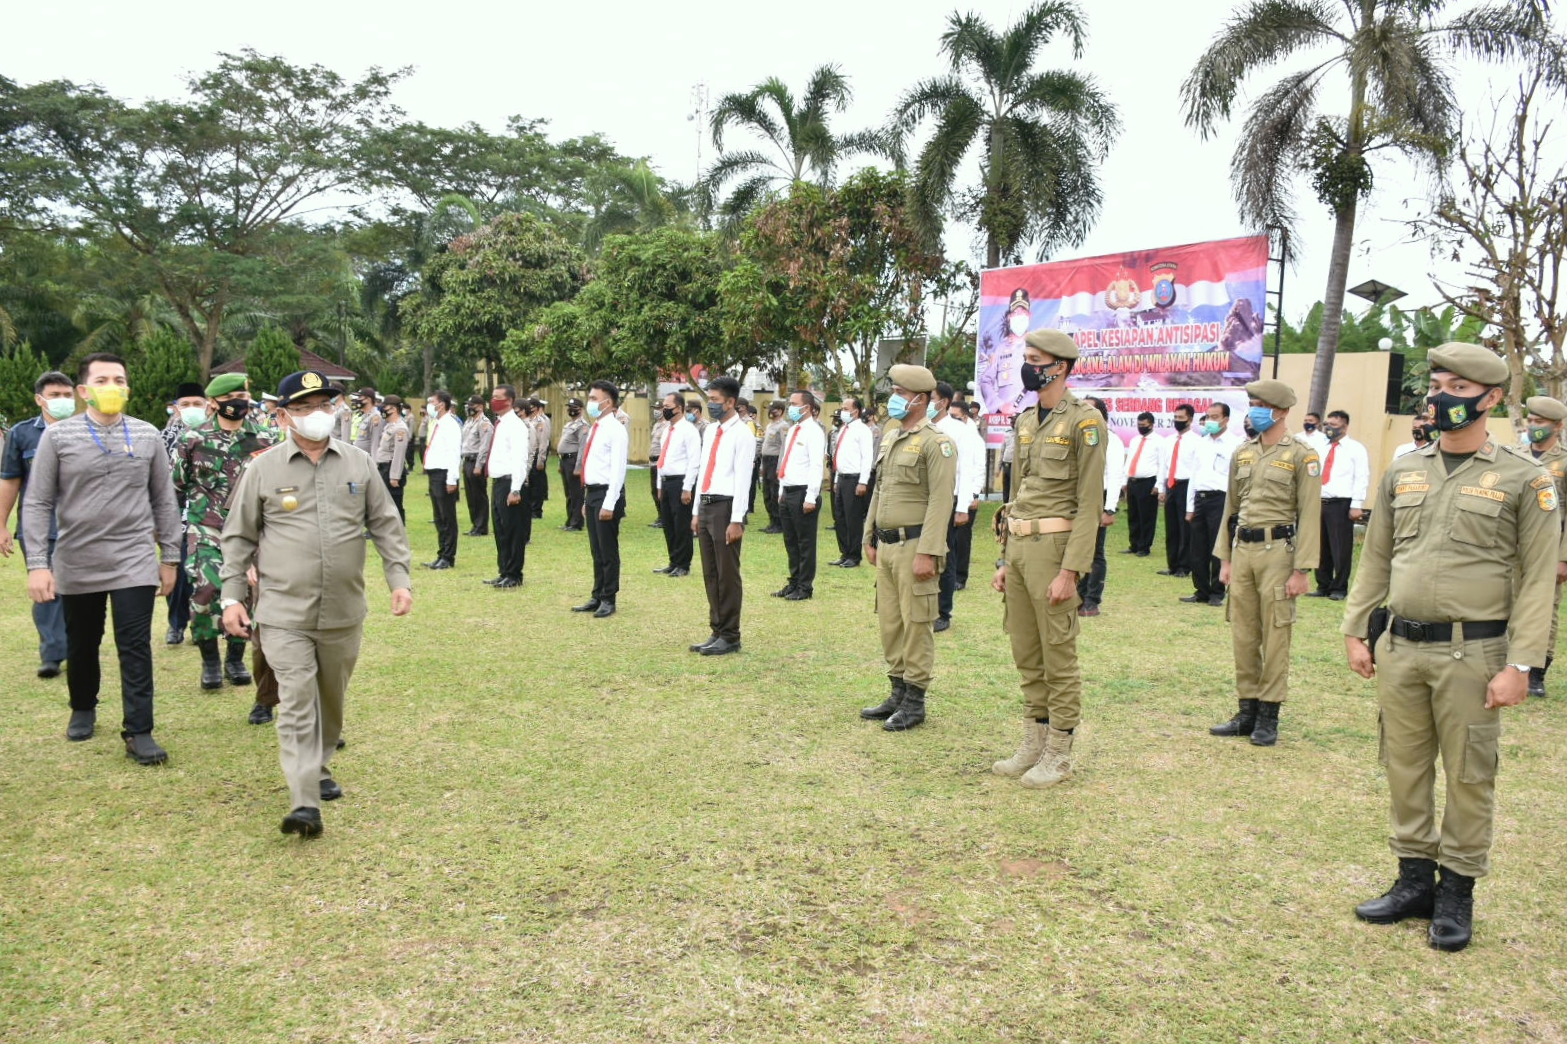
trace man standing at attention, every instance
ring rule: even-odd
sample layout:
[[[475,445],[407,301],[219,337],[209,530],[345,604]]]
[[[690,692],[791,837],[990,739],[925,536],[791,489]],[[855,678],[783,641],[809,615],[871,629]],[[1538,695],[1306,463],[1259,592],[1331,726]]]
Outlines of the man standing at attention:
[[[587,602],[571,608],[573,612],[591,612],[595,618],[607,618],[615,613],[620,579],[619,528],[626,511],[625,490],[630,435],[615,415],[619,405],[619,388],[608,380],[596,380],[589,386],[586,411],[592,422],[580,460],[585,497],[584,514],[593,569],[593,590]]]
[[[1221,524],[1215,529],[1213,552],[1221,561],[1219,582],[1229,586],[1232,642],[1239,707],[1235,717],[1208,730],[1215,736],[1248,736],[1254,746],[1272,746],[1277,739],[1280,706],[1288,694],[1289,656],[1298,598],[1307,591],[1307,574],[1318,563],[1321,469],[1318,454],[1302,437],[1290,435],[1286,420],[1297,399],[1293,390],[1278,380],[1260,380],[1245,386],[1249,398],[1248,421],[1259,434],[1233,452]],[[1225,527],[1231,517],[1237,520],[1233,541]]]
[[[1045,788],[1070,778],[1075,729],[1080,722],[1082,681],[1076,645],[1079,628],[1077,581],[1091,566],[1103,505],[1105,422],[1098,411],[1068,391],[1065,383],[1078,356],[1077,342],[1058,330],[1040,330],[1027,335],[1022,378],[1025,387],[1038,393],[1037,407],[1022,414],[1018,424],[1015,498],[1007,507],[1005,555],[992,584],[1005,595],[1005,620],[1026,703],[1025,734],[1015,755],[992,765],[995,774],[1020,779],[1024,787]]]
[[[939,381],[927,413],[935,428],[950,438],[959,457],[952,519],[947,532],[948,544],[938,598],[938,617],[933,626],[934,631],[941,632],[949,628],[954,606],[955,592],[966,585],[966,563],[971,551],[974,515],[977,510],[984,480],[984,444],[977,431],[968,424],[961,405],[954,401],[952,386]]]
[[[1222,402],[1214,402],[1209,408],[1203,424],[1202,435],[1196,442],[1195,471],[1188,485],[1186,504],[1186,520],[1190,528],[1190,564],[1194,593],[1179,600],[1187,603],[1223,607],[1225,586],[1220,577],[1220,560],[1213,550],[1221,540],[1228,541],[1227,518],[1223,513],[1230,477],[1230,465],[1234,451],[1244,440],[1231,429],[1230,407]]]
[[[1491,441],[1485,416],[1502,402],[1510,371],[1506,362],[1481,346],[1451,342],[1429,351],[1428,412],[1442,433],[1438,445],[1392,461],[1381,482],[1342,627],[1350,670],[1377,681],[1381,757],[1391,797],[1392,852],[1399,862],[1399,879],[1383,896],[1356,907],[1358,918],[1376,924],[1430,917],[1429,945],[1446,952],[1462,950],[1471,940],[1474,882],[1488,873],[1503,710],[1526,700],[1528,671],[1545,664],[1561,533],[1560,508],[1553,479],[1526,453]],[[1439,821],[1433,790],[1437,754],[1444,766],[1446,808]],[[1387,627],[1373,647],[1367,643],[1372,612],[1384,605],[1389,613]]]
[[[1180,404],[1172,412],[1173,435],[1160,444],[1159,472],[1157,478],[1158,500],[1163,509],[1166,538],[1167,569],[1159,571],[1159,575],[1182,577],[1189,575],[1190,545],[1190,528],[1185,519],[1188,483],[1196,469],[1199,436],[1190,430],[1195,414],[1194,408],[1188,404]]]
[[[858,568],[861,560],[861,541],[869,498],[871,473],[875,463],[873,434],[862,417],[862,405],[860,396],[846,396],[839,411],[842,426],[835,445],[833,458],[835,531],[841,558],[830,564],[845,568]]]
[[[582,487],[578,469],[578,460],[588,424],[581,416],[583,405],[581,398],[568,398],[566,405],[567,422],[563,427],[557,450],[562,486],[566,500],[566,522],[559,529],[570,532],[580,531],[583,527],[582,510]]]
[[[1322,546],[1319,566],[1316,572],[1316,590],[1307,594],[1312,597],[1327,597],[1337,602],[1347,598],[1354,548],[1354,523],[1361,519],[1363,506],[1369,490],[1369,457],[1365,446],[1347,436],[1350,421],[1347,412],[1336,410],[1328,414],[1322,432],[1327,441],[1327,449],[1322,455]]]
[[[1567,404],[1546,396],[1534,396],[1525,401],[1527,430],[1532,458],[1549,472],[1554,482],[1559,503],[1567,507],[1567,450],[1561,443],[1563,421],[1567,419]],[[1557,581],[1550,637],[1544,666],[1531,669],[1528,688],[1529,695],[1539,697],[1546,696],[1545,681],[1546,675],[1553,662],[1559,626],[1559,611],[1567,576],[1567,539],[1563,540],[1561,557],[1557,565]]]
[[[930,425],[929,407],[938,386],[933,374],[925,367],[899,364],[888,371],[893,390],[885,406],[895,426],[884,435],[863,539],[865,554],[876,570],[876,609],[890,687],[889,695],[880,705],[860,709],[862,719],[883,721],[885,731],[907,731],[926,719],[926,698],[933,675],[935,648],[933,622],[937,619],[940,578],[948,545],[947,532],[957,485],[958,453],[951,439]]]
[[[1129,547],[1121,553],[1149,557],[1157,528],[1158,504],[1157,483],[1162,437],[1155,433],[1155,416],[1147,411],[1138,414],[1136,422],[1137,433],[1126,448],[1128,461],[1126,477]]]
[[[367,607],[364,577],[367,529],[381,557],[394,617],[411,611],[410,556],[406,530],[368,455],[333,438],[332,402],[342,393],[317,372],[306,370],[284,377],[278,392],[286,435],[283,442],[250,462],[234,491],[222,538],[223,627],[231,636],[256,638],[278,682],[277,732],[283,772],[290,791],[292,809],[282,820],[281,831],[309,838],[322,834],[320,802],[343,796],[328,763],[341,735],[346,691],[358,657]],[[244,605],[250,569],[257,571],[258,587],[254,620]]]
[[[768,423],[765,429],[761,450],[762,478],[765,504],[769,522],[762,532],[768,534],[778,534],[783,532],[779,501],[778,466],[783,444],[783,438],[789,427],[783,403],[775,400],[768,404]]]
[[[30,472],[44,432],[60,421],[76,415],[76,399],[71,379],[64,373],[50,370],[34,381],[34,399],[40,410],[39,417],[19,423],[10,430],[0,457],[0,557],[9,557],[12,552],[12,536],[8,528],[12,510],[25,495]],[[39,638],[40,663],[36,673],[39,678],[57,678],[68,655],[63,603],[56,597],[33,605],[33,619]],[[58,532],[52,520],[48,532],[47,561],[52,559]],[[17,534],[21,535],[21,514],[17,512]]]
[[[1097,397],[1089,396],[1083,399],[1098,411],[1106,423],[1104,498],[1091,571],[1078,579],[1078,593],[1082,603],[1077,610],[1080,617],[1096,617],[1100,614],[1107,579],[1108,565],[1105,550],[1108,530],[1114,523],[1126,475],[1125,449],[1119,437],[1109,430],[1108,407],[1104,400]]]
[[[715,377],[707,387],[709,423],[704,432],[697,478],[698,513],[691,524],[700,546],[711,634],[706,641],[690,646],[690,651],[706,655],[724,655],[740,652],[743,597],[741,554],[752,469],[756,454],[750,430],[738,417],[739,382],[730,376]]]
[[[494,427],[484,411],[484,399],[476,394],[467,400],[467,420],[462,426],[462,439],[461,444],[463,491],[470,519],[470,529],[465,536],[488,536],[490,513],[484,468]]]
[[[442,390],[433,393],[427,401],[427,442],[423,464],[423,469],[429,482],[429,491],[435,518],[438,543],[437,558],[428,564],[428,568],[440,570],[454,568],[458,544],[457,498],[459,471],[462,465],[463,430],[453,411],[454,402],[450,392]]]
[[[653,572],[673,577],[689,576],[693,552],[693,537],[691,529],[692,506],[701,439],[694,425],[686,418],[682,396],[672,391],[664,397],[661,409],[662,418],[669,423],[655,466],[659,487],[658,500],[667,556],[666,565]]]
[[[549,487],[547,475],[547,462],[552,449],[551,424],[543,402],[536,397],[529,400],[530,414],[530,446],[532,453],[532,472],[528,484],[531,519],[541,521],[549,493]],[[529,524],[529,539],[531,543],[531,520]]]
[[[378,411],[383,420],[371,455],[392,499],[400,519],[407,522],[403,503],[408,465],[409,429],[405,419],[406,407],[403,399],[396,395],[387,395]]]
[[[815,418],[819,405],[815,395],[806,389],[791,392],[787,413],[791,425],[784,439],[784,448],[778,463],[779,503],[789,572],[786,585],[773,595],[791,601],[808,600],[813,596],[819,523],[819,508],[826,451],[826,434]]]
[[[528,531],[529,517],[523,497],[530,464],[529,427],[514,409],[515,391],[511,385],[500,385],[492,392],[491,409],[496,418],[485,469],[492,481],[491,496],[494,535],[497,548],[498,574],[486,584],[499,589],[510,589],[522,585]]]
[[[29,595],[36,605],[62,598],[67,637],[67,669],[71,711],[66,738],[83,742],[94,735],[100,680],[99,652],[108,608],[112,608],[123,704],[122,736],[128,756],[144,766],[166,762],[167,754],[154,739],[154,690],[150,626],[156,597],[172,591],[180,557],[181,523],[166,450],[157,428],[122,413],[130,395],[125,364],[118,356],[94,352],[79,365],[77,395],[87,403],[86,411],[47,427],[39,443],[22,508],[22,532],[28,570]]]

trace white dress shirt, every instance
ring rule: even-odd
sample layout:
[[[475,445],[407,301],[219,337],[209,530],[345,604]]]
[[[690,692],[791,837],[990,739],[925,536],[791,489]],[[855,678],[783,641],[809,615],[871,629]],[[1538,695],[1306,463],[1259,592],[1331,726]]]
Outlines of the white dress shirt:
[[[864,482],[875,465],[874,455],[874,440],[870,429],[862,419],[857,418],[842,427],[834,451],[834,470],[838,475],[857,475],[860,482]]]
[[[1165,438],[1152,432],[1145,436],[1140,434],[1134,435],[1126,447],[1127,469],[1124,477],[1135,479],[1156,478],[1159,472],[1160,445]],[[1136,464],[1135,470],[1130,466],[1135,458]]]
[[[606,509],[612,509],[619,501],[624,485],[627,470],[629,439],[627,429],[611,414],[604,414],[596,421],[584,438],[584,455],[580,462],[584,487],[602,485],[607,487],[604,500]]]
[[[660,481],[668,477],[682,477],[682,489],[688,492],[694,489],[701,446],[701,437],[695,425],[682,414],[665,433],[660,453],[658,468]]]
[[[1196,465],[1192,478],[1188,485],[1186,510],[1189,514],[1195,510],[1196,497],[1199,492],[1227,492],[1229,482],[1231,459],[1236,448],[1246,440],[1227,426],[1224,431],[1215,436],[1202,436],[1198,443]]]
[[[1199,445],[1204,438],[1189,428],[1186,432],[1168,437],[1159,444],[1160,453],[1159,457],[1156,488],[1159,493],[1167,493],[1171,467],[1174,463],[1176,481],[1189,480],[1195,472],[1198,462]]]
[[[1393,460],[1416,451],[1422,448],[1412,441],[1407,443],[1399,445],[1395,450],[1393,454]]]
[[[1104,492],[1104,511],[1115,512],[1127,480],[1127,449],[1117,434],[1107,430],[1106,441]],[[1154,452],[1151,446],[1145,456]]]
[[[984,477],[983,440],[970,425],[953,417],[948,413],[934,422],[933,426],[953,440],[956,451],[958,464],[955,487],[956,512],[967,514],[970,506],[981,493]],[[974,439],[978,441],[979,457],[976,462]]]
[[[456,484],[461,473],[462,426],[455,416],[449,412],[438,420],[428,438],[423,467],[426,472],[444,469],[447,473],[446,484]]]
[[[520,492],[527,479],[530,456],[530,433],[528,424],[512,409],[498,418],[495,424],[486,465],[487,474],[493,479],[511,478],[510,493]]]
[[[721,423],[709,424],[703,433],[696,487],[698,495],[732,497],[731,524],[743,523],[749,506],[749,492],[755,455],[755,444],[750,430],[736,415]]]
[[[1301,434],[1301,439],[1309,446],[1317,451],[1319,455],[1325,457],[1329,446],[1329,441],[1319,426],[1316,431]]]
[[[1348,498],[1352,509],[1362,508],[1369,489],[1369,456],[1365,446],[1345,435],[1321,453],[1323,482],[1321,495],[1323,500],[1338,498]],[[1331,469],[1328,462],[1331,456],[1332,460]]]
[[[820,424],[811,417],[805,417],[783,434],[783,450],[779,458],[778,479],[780,489],[798,486],[805,487],[805,504],[816,504],[820,495],[826,451],[826,433]]]

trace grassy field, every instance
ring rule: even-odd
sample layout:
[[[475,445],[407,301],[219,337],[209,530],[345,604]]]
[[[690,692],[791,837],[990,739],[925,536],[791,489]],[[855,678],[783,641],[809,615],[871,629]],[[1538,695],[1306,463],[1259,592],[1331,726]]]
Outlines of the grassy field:
[[[288,804],[271,729],[245,725],[251,690],[199,691],[197,651],[156,645],[159,737],[172,756],[165,769],[139,768],[122,756],[112,653],[98,739],[68,745],[64,681],[39,682],[20,560],[0,564],[0,1042],[164,1041],[414,1042],[849,1041],[1542,1041],[1567,1039],[1567,771],[1563,762],[1567,693],[1508,713],[1493,874],[1477,891],[1477,941],[1459,956],[1429,950],[1423,921],[1382,928],[1357,923],[1351,908],[1390,883],[1385,786],[1376,763],[1374,691],[1343,667],[1337,604],[1306,600],[1296,632],[1293,686],[1276,749],[1208,737],[1206,727],[1233,712],[1228,632],[1220,610],[1177,603],[1186,583],[1153,575],[1161,560],[1114,555],[1103,617],[1084,621],[1085,715],[1074,782],[1036,793],[987,772],[1016,745],[1021,705],[989,573],[993,545],[976,541],[974,576],[939,647],[929,723],[891,736],[855,714],[884,693],[868,569],[823,569],[811,603],[767,598],[784,580],[781,537],[748,536],[743,654],[703,660],[685,649],[708,633],[700,579],[653,576],[663,551],[640,472],[633,474],[620,614],[605,622],[566,612],[591,586],[586,537],[562,532],[559,488],[529,550],[525,588],[492,592],[493,542],[463,538],[457,571],[416,575],[414,616],[394,621],[377,579],[337,774],[347,797],[325,808],[326,836],[308,844],[277,832]],[[409,497],[416,562],[434,557],[427,499]]]

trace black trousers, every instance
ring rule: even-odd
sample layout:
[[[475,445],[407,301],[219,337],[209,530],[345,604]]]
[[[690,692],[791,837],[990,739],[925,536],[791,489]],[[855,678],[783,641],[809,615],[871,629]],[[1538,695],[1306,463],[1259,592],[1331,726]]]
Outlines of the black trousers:
[[[559,471],[566,500],[566,515],[565,528],[580,529],[583,524],[582,516],[583,496],[581,479],[575,473],[579,454],[573,453],[562,455],[558,458],[560,463]]]
[[[671,568],[690,569],[693,557],[693,535],[691,531],[693,504],[682,503],[684,475],[670,475],[663,477],[659,513],[664,524],[663,534],[666,545],[667,563]]]
[[[1349,518],[1350,498],[1333,498],[1321,500],[1321,540],[1318,567],[1315,574],[1317,590],[1321,592],[1347,594],[1352,562],[1354,542],[1353,522]]]
[[[1082,599],[1084,608],[1098,608],[1102,603],[1107,577],[1107,563],[1105,548],[1109,527],[1101,525],[1097,532],[1095,553],[1090,571],[1079,578],[1078,585],[1078,595]]]
[[[869,500],[869,483],[864,497],[855,494],[860,481],[860,475],[845,473],[837,476],[834,486],[834,502],[835,534],[842,559],[856,563],[860,562],[865,515]]]
[[[759,454],[753,460],[753,466],[751,472],[748,494],[747,518],[754,513],[755,501],[760,477]]]
[[[807,594],[812,594],[817,567],[817,548],[820,513],[820,501],[812,512],[805,511],[806,486],[782,486],[780,512],[789,571],[788,586]]]
[[[154,695],[151,626],[157,591],[153,585],[62,596],[67,636],[67,665],[69,704],[73,711],[94,711],[98,703],[101,681],[100,650],[108,611],[112,606],[114,631],[120,674],[123,711],[122,737],[151,733],[154,727]]]
[[[438,543],[437,558],[454,563],[457,551],[459,531],[457,512],[458,492],[447,492],[447,483],[455,483],[455,476],[448,478],[447,469],[437,469],[426,473],[429,480],[429,494],[434,512]]]
[[[762,456],[762,481],[765,504],[770,527],[777,528],[781,527],[778,499],[779,494],[778,471],[779,456]]]
[[[1129,550],[1139,554],[1150,554],[1157,527],[1158,509],[1156,477],[1129,478],[1127,489]]]
[[[710,629],[712,634],[731,642],[740,642],[740,625],[743,602],[743,584],[741,574],[741,550],[744,539],[726,544],[727,529],[732,516],[732,497],[707,497],[698,507],[698,538],[709,610]]]
[[[497,547],[498,577],[519,580],[523,577],[529,521],[526,499],[514,505],[506,503],[511,491],[511,477],[493,479],[491,494],[495,542]]]
[[[1167,568],[1170,572],[1185,571],[1188,567],[1190,555],[1190,528],[1185,520],[1188,480],[1179,480],[1171,487],[1161,488],[1158,492],[1167,496],[1164,505],[1165,543]]]
[[[536,468],[532,470],[527,482],[527,501],[530,507],[530,517],[534,519],[542,519],[544,506],[549,497],[548,470],[547,465],[543,468]],[[531,541],[531,523],[529,529],[529,538]]]
[[[970,513],[968,525],[957,527],[957,531],[953,536],[948,560],[954,565],[956,583],[966,587],[969,575],[975,520],[978,513]]]
[[[1010,462],[1002,464],[1003,486],[1003,503],[1011,502],[1012,472],[1013,466]]]
[[[585,493],[586,525],[594,576],[592,598],[602,601],[614,602],[619,590],[621,564],[619,542],[619,532],[626,505],[624,488],[610,520],[601,520],[599,516],[605,508],[607,486],[586,486]]]
[[[489,511],[489,500],[486,487],[486,477],[478,470],[479,463],[476,457],[463,457],[463,493],[466,498],[471,530],[481,535],[487,535],[489,531],[490,516]]]
[[[191,615],[190,602],[194,589],[186,570],[186,565],[189,555],[189,542],[186,538],[186,534],[182,534],[181,547],[181,558],[173,590],[167,598],[168,612],[168,627],[182,631],[188,627]],[[43,659],[48,660],[61,658],[44,655]]]
[[[939,583],[938,608],[940,618],[950,620],[953,611],[956,587],[959,580],[958,560],[961,548],[972,547],[973,515],[964,526],[959,527],[956,522],[957,504],[954,500],[954,508],[947,535],[947,553]]]
[[[1225,586],[1219,581],[1221,562],[1212,552],[1224,530],[1223,512],[1226,496],[1222,490],[1197,493],[1190,530],[1190,564],[1195,596],[1205,599],[1224,596]]]
[[[406,472],[397,485],[393,485],[390,475],[391,463],[378,463],[377,467],[384,484],[388,490],[402,520],[406,523],[406,517],[403,501],[403,497],[406,485]]]

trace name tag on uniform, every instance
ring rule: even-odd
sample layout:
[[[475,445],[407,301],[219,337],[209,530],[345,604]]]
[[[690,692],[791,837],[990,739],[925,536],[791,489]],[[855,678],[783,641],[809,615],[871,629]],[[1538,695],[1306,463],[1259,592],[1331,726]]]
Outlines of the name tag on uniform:
[[[1067,445],[1070,446],[1071,442],[1070,438],[1055,436],[1046,436],[1043,441],[1049,444]]]
[[[278,494],[298,493],[300,487],[291,486],[275,488],[274,492]]]
[[[1431,483],[1423,482],[1397,484],[1395,487],[1395,496],[1402,495],[1409,493],[1424,493],[1429,491]]]
[[[1033,435],[1019,435],[1017,442],[1022,445],[1030,445],[1034,439]]]
[[[347,484],[349,495],[358,495],[362,494],[364,487],[363,483],[353,482],[349,482]]]
[[[1479,497],[1502,503],[1507,499],[1504,491],[1476,486],[1461,486],[1459,492],[1463,495]]]
[[[1282,460],[1274,460],[1269,462],[1271,466],[1292,472],[1296,470],[1296,466],[1293,462]]]

